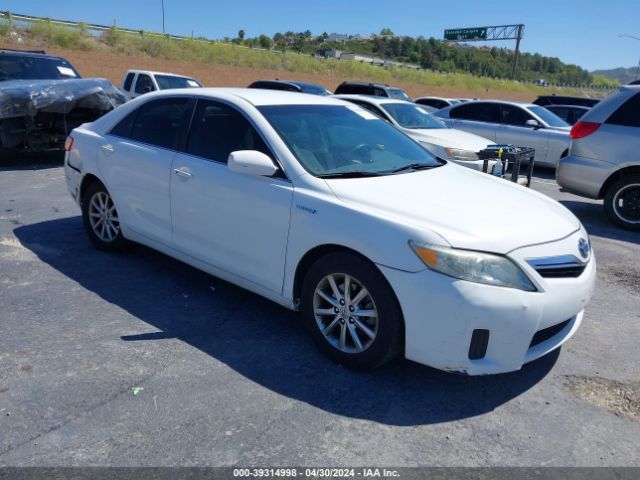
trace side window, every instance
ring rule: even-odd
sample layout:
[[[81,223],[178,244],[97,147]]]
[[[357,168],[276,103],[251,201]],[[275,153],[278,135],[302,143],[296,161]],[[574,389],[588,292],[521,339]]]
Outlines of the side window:
[[[130,91],[132,82],[135,75],[133,72],[129,72],[126,77],[123,85],[123,89],[126,91]]]
[[[624,103],[607,119],[605,123],[610,124],[633,127],[640,127],[640,93],[637,93]]]
[[[508,125],[519,126],[525,126],[527,120],[533,119],[533,117],[520,107],[513,105],[504,104],[500,106],[500,119],[499,123]]]
[[[199,100],[192,121],[186,147],[186,153],[196,156],[205,158],[226,164],[230,153],[239,150],[256,150],[264,153],[272,158],[274,157],[258,133],[244,116],[232,107],[218,102],[206,100]]]
[[[482,122],[497,123],[499,119],[499,104],[493,103],[479,103],[464,104],[456,107],[450,110],[449,113],[450,118],[472,120]]]
[[[135,89],[135,93],[142,94],[150,92],[154,90],[153,82],[149,76],[144,74],[139,74],[136,83]]]
[[[389,95],[386,90],[383,89],[378,87],[374,87],[373,90],[372,94],[375,96],[389,97]]]
[[[165,98],[151,101],[138,108],[131,128],[130,139],[168,149],[176,149],[181,128],[188,120],[192,105],[189,98],[184,97],[180,98]]]

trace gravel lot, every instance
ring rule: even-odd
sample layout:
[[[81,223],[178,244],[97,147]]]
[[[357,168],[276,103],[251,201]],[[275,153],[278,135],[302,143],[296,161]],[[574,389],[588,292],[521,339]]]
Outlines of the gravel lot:
[[[261,298],[139,245],[124,255],[109,255],[95,250],[84,235],[78,209],[66,191],[63,170],[58,162],[32,162],[0,168],[0,465],[120,465],[399,466],[432,465],[488,466],[499,465],[536,466],[640,466],[640,234],[621,231],[606,221],[600,204],[560,192],[549,171],[538,171],[533,187],[560,201],[581,218],[590,233],[599,264],[598,285],[581,329],[562,349],[527,366],[520,372],[492,377],[467,377],[444,373],[402,360],[368,374],[353,373],[330,363],[317,353],[294,314]]]

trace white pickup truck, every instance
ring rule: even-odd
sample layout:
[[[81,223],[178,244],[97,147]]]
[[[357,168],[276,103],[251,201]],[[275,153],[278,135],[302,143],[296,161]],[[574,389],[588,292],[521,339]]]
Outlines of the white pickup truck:
[[[148,92],[177,88],[198,88],[203,86],[198,81],[190,77],[163,72],[136,70],[129,70],[125,75],[120,86],[120,88],[127,98],[129,100]]]

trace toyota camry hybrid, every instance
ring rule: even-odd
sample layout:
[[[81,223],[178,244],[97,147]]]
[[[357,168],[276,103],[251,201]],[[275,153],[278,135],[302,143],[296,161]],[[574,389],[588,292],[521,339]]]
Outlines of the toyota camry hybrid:
[[[65,170],[69,190],[80,206],[87,235],[100,250],[120,251],[131,241],[144,244],[299,312],[317,346],[329,357],[353,369],[374,368],[399,354],[432,367],[475,375],[513,371],[559,347],[578,330],[594,286],[597,265],[585,230],[577,218],[557,202],[521,186],[438,159],[398,129],[363,108],[335,98],[255,89],[166,90],[147,94],[74,131],[67,140]]]

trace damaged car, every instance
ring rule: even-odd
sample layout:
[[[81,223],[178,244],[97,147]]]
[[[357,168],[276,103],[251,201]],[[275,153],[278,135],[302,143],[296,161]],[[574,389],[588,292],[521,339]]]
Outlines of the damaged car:
[[[83,79],[74,67],[64,58],[48,55],[43,51],[18,51],[3,49],[0,53],[0,159],[22,153],[33,152],[63,151],[65,139],[70,131],[83,123],[91,122],[125,102],[125,96],[106,79],[95,78]]]

